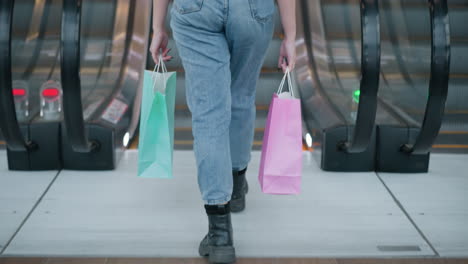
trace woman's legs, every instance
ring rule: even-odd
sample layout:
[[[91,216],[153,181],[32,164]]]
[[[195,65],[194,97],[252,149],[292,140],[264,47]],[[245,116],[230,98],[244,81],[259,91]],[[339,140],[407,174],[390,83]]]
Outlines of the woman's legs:
[[[253,130],[255,118],[255,85],[272,30],[268,24],[261,25],[251,24],[252,28],[241,24],[255,22],[251,20],[246,20],[250,5],[248,0],[238,1],[219,0],[213,1],[204,1],[180,0],[173,3],[178,6],[177,12],[172,9],[171,25],[175,41],[181,56],[186,75],[186,95],[189,108],[192,113],[192,126],[194,138],[194,150],[197,162],[198,174],[198,181],[209,220],[209,231],[200,244],[199,251],[200,255],[209,257],[210,262],[223,263],[231,263],[235,261],[235,251],[233,245],[233,236],[230,212],[230,204],[221,205],[231,200],[233,186],[232,169],[247,164],[250,159],[250,150],[253,138]],[[240,145],[234,149],[235,160],[231,161],[231,146]],[[231,102],[231,93],[235,99],[233,108]],[[231,80],[231,68],[233,71],[234,81]],[[232,53],[240,58],[230,57]],[[235,134],[230,138],[230,130]],[[261,0],[257,3],[262,3],[266,0]],[[235,123],[231,125],[232,118]],[[260,41],[254,40],[260,37]]]
[[[197,163],[199,187],[205,204],[213,205],[226,203],[230,200],[233,186],[229,137],[229,129],[231,118],[231,97],[230,88],[231,84],[230,55],[228,44],[224,32],[224,21],[225,17],[223,1],[205,1],[200,11],[184,14],[172,9],[171,25],[175,41],[185,69],[185,82],[187,103],[192,114],[192,125],[194,140],[194,150]]]

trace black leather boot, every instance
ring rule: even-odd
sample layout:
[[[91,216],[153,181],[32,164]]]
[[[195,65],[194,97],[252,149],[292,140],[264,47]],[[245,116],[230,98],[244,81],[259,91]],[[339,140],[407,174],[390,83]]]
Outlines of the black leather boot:
[[[245,196],[248,191],[248,185],[245,175],[246,177],[246,172],[247,168],[245,168],[244,170],[238,171],[233,170],[233,190],[231,198],[231,211],[234,212],[240,212],[244,210],[245,208]]]
[[[230,203],[223,205],[205,205],[205,209],[208,216],[209,224],[209,229],[208,233],[201,242],[199,248],[199,254],[208,258],[209,263],[233,263],[236,261],[235,250],[233,243],[233,234],[230,211]]]

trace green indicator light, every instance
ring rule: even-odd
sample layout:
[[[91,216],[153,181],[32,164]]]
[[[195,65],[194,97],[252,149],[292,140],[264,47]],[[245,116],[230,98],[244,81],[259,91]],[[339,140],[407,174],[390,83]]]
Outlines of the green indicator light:
[[[353,96],[353,100],[357,103],[359,103],[360,94],[360,90],[356,90],[355,92],[354,90]]]

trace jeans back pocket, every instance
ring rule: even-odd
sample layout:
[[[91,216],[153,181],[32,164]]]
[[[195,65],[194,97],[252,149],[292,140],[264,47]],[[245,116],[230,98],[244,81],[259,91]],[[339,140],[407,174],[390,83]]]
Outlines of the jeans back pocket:
[[[204,0],[175,0],[174,2],[174,6],[177,11],[182,14],[184,14],[199,11],[201,10],[203,3]]]
[[[260,22],[264,22],[267,21],[273,17],[275,11],[275,7],[274,0],[249,0],[249,3],[251,11],[253,18]]]

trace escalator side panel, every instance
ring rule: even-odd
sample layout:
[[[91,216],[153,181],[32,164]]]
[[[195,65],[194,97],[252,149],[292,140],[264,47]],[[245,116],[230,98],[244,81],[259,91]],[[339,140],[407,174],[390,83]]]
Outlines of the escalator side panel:
[[[29,162],[30,158],[28,149],[20,150],[11,150],[11,149],[7,147],[8,166],[9,170],[30,170]],[[20,124],[19,127],[21,133],[25,141],[28,141],[29,137],[29,132],[28,125],[26,124]]]
[[[377,129],[377,149],[376,170],[383,172],[414,173],[423,173],[428,172],[430,154],[410,154],[400,151],[401,146],[409,142],[413,144],[419,134],[420,130],[419,128],[398,127],[385,125],[379,125]]]
[[[328,128],[323,131],[322,153],[321,164],[321,168],[326,171],[342,171],[351,172],[374,171],[375,167],[375,163],[376,137],[375,128],[372,134],[369,145],[365,151],[358,153],[349,153],[337,150],[337,147],[347,135],[347,127],[341,125],[340,127]]]
[[[128,126],[133,116],[127,101],[124,97],[118,97],[113,99],[111,103],[107,105],[104,112],[99,120],[85,124],[85,133],[87,133],[89,140],[94,142],[98,142],[99,144],[95,151],[87,153],[81,153],[73,151],[64,129],[61,129],[62,133],[62,152],[63,168],[77,170],[111,170],[115,169],[125,150],[127,144],[124,141],[128,132]]]
[[[44,122],[38,123],[24,124],[20,125],[20,128],[25,140],[30,140],[37,143],[37,149],[33,151],[13,151],[7,148],[8,164],[9,170],[25,170],[23,171],[32,170],[56,170],[61,169],[60,147],[59,143],[60,135],[60,123],[56,122]]]
[[[60,122],[39,122],[29,124],[29,132],[31,140],[37,143],[39,147],[36,151],[30,152],[30,170],[56,170],[61,169],[60,146]]]
[[[99,146],[97,146],[97,150],[89,153],[80,153],[74,151],[69,143],[66,132],[65,125],[62,125],[61,131],[62,135],[61,139],[62,143],[62,152],[63,166],[65,169],[78,170],[111,170],[115,169],[116,164],[115,151],[115,134],[114,129],[94,124],[85,124],[85,131],[88,135],[89,139],[96,142],[99,142]]]

